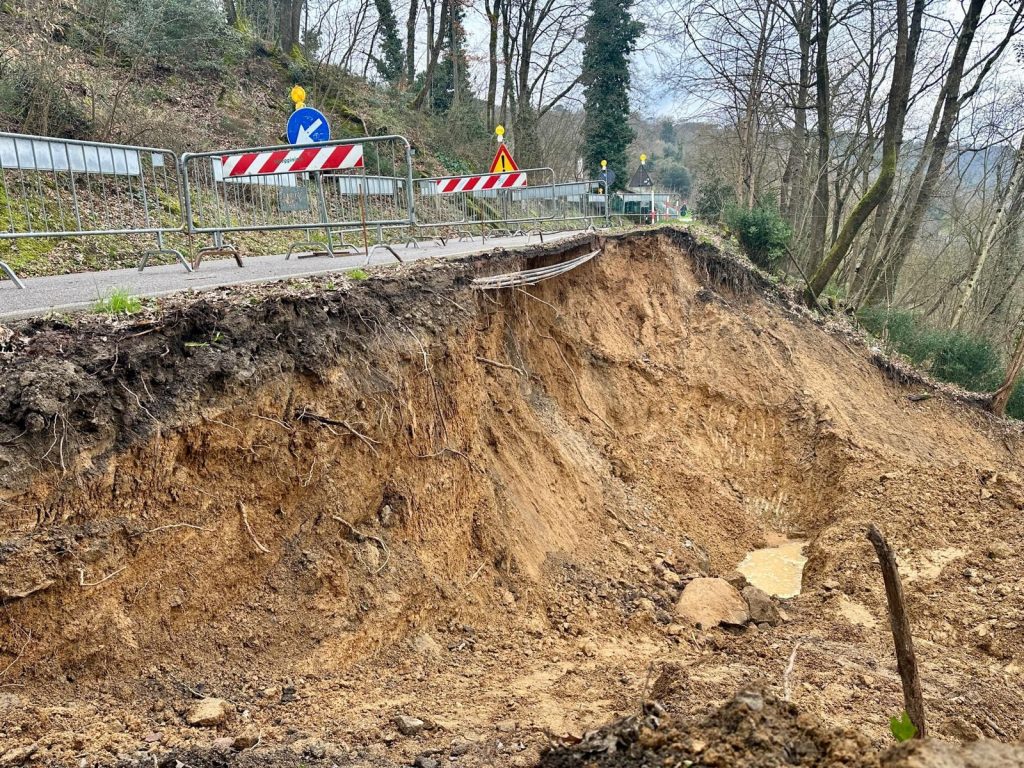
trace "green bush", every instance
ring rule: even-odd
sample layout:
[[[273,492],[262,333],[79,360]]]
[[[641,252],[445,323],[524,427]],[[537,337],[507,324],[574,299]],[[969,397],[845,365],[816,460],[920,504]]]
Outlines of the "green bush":
[[[201,71],[223,71],[227,62],[240,55],[242,46],[241,35],[227,24],[223,8],[216,0],[82,0],[79,6],[80,23],[75,26],[72,40],[84,49],[120,58],[127,63],[141,58],[163,68]]]
[[[707,222],[717,223],[728,206],[734,202],[735,193],[731,185],[716,177],[711,177],[701,182],[698,187],[697,194],[692,209],[694,216]]]
[[[991,391],[1000,385],[1005,374],[999,355],[991,343],[982,338],[959,332],[929,327],[909,312],[874,307],[861,310],[859,317],[865,328],[875,335],[886,340],[891,347],[905,356],[913,363],[926,369],[937,379],[956,384],[971,391],[982,392]],[[1015,390],[1018,407],[1024,412],[1024,391],[1018,396]]]
[[[690,172],[682,163],[675,161],[667,161],[659,166],[658,173],[662,182],[671,189],[678,193],[681,197],[686,198],[690,197],[692,186],[692,181]]]
[[[1005,373],[998,354],[991,344],[986,340],[960,333],[936,332],[932,356],[931,373],[942,380],[956,383],[968,390],[980,392],[992,391],[1001,384]]]
[[[752,209],[747,209],[734,205],[729,205],[724,212],[726,223],[731,231],[735,234],[748,257],[758,266],[769,271],[774,271],[785,253],[792,234],[790,227],[782,218],[777,209],[768,205],[760,205]]]

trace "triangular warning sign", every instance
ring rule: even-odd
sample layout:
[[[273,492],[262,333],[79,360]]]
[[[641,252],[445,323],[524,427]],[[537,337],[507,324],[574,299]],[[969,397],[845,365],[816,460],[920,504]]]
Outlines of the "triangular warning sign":
[[[653,181],[646,168],[646,164],[641,164],[631,178],[629,185],[630,188],[653,187]]]
[[[518,171],[519,169],[506,145],[502,142],[499,146],[495,156],[490,167],[489,173],[504,173]]]

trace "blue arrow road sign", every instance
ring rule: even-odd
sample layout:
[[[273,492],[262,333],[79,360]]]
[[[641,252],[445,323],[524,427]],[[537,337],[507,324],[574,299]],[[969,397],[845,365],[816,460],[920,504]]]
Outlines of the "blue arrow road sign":
[[[302,145],[330,141],[330,129],[326,117],[316,109],[304,107],[293,112],[288,120],[287,129],[287,136],[289,144]]]

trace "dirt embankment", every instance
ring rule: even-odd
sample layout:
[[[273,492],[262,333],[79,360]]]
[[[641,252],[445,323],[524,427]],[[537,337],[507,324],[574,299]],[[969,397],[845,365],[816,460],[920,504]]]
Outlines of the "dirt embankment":
[[[417,266],[355,283],[337,277],[166,303],[160,314],[123,324],[35,322],[0,336],[0,754],[43,764],[329,762],[360,765],[532,765],[548,741],[637,710],[659,669],[672,669],[658,693],[671,713],[700,717],[750,683],[777,690],[794,649],[793,700],[814,718],[856,729],[876,746],[887,738],[887,718],[901,708],[880,583],[863,527],[877,521],[903,556],[934,734],[948,738],[1022,739],[1021,645],[1024,609],[1019,431],[945,397],[911,403],[908,388],[885,377],[857,339],[824,331],[745,265],[679,233],[609,239],[597,260],[540,286],[484,295],[470,288],[473,275],[558,259],[589,241],[547,252]],[[804,594],[785,606],[788,620],[776,628],[679,632],[673,612],[680,589],[698,574],[726,574],[748,552],[781,534],[811,539]],[[189,725],[198,697],[224,699],[216,724]]]

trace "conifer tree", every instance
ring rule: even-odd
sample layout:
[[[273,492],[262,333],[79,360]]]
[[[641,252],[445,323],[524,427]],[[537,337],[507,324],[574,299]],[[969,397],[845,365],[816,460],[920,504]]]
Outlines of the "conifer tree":
[[[382,39],[381,48],[381,56],[374,57],[374,64],[380,76],[389,84],[395,84],[402,77],[405,67],[404,55],[401,41],[398,34],[397,22],[391,0],[375,0],[378,17],[379,32]]]
[[[617,174],[614,187],[621,188],[627,176],[626,151],[635,134],[628,122],[630,112],[629,95],[630,82],[629,59],[639,37],[643,31],[643,25],[629,16],[633,0],[591,0],[591,15],[586,25],[582,81],[585,87],[584,158],[587,170],[596,175],[600,168],[601,160],[607,160],[609,168]]]

